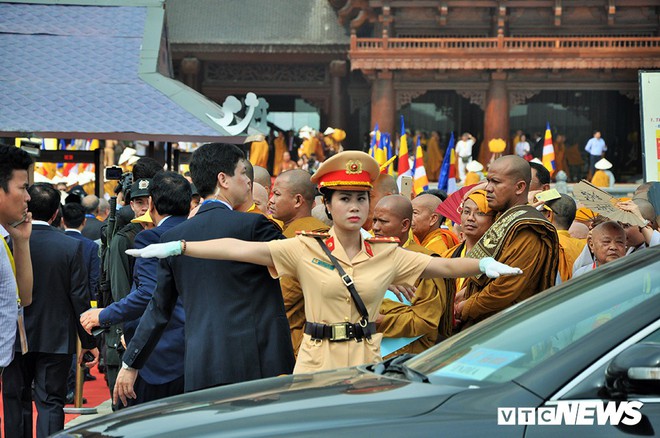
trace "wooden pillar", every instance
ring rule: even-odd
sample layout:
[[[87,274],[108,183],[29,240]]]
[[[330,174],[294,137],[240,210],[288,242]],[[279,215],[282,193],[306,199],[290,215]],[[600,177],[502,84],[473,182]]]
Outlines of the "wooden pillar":
[[[346,102],[347,102],[343,79],[346,75],[347,71],[347,65],[346,61],[338,60],[333,60],[330,64],[329,69],[331,80],[330,111],[328,125],[334,128],[346,129]]]
[[[372,85],[371,114],[371,128],[373,129],[374,125],[378,122],[380,131],[394,134],[395,103],[395,95],[393,83],[393,73],[387,69],[383,71],[378,71]]]
[[[200,62],[197,58],[193,57],[186,57],[181,60],[180,67],[181,74],[183,77],[183,82],[188,86],[198,91],[200,90],[200,85],[199,80],[201,68]]]
[[[491,158],[491,154],[488,148],[488,143],[491,139],[500,138],[504,140],[507,144],[507,148],[504,153],[510,152],[511,148],[509,137],[509,99],[506,81],[506,73],[502,72],[492,72],[491,79],[486,98],[486,105],[484,119],[484,137],[482,141],[478,159],[484,164],[488,164]]]

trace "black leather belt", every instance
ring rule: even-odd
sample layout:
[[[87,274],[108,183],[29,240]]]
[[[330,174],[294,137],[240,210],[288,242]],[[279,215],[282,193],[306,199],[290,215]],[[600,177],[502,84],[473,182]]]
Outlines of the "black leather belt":
[[[327,339],[334,342],[340,342],[353,339],[360,341],[364,338],[366,338],[365,331],[372,333],[376,333],[376,326],[374,322],[370,322],[364,327],[358,323],[347,323],[325,324],[309,322],[305,322],[305,333],[311,336],[313,340]]]

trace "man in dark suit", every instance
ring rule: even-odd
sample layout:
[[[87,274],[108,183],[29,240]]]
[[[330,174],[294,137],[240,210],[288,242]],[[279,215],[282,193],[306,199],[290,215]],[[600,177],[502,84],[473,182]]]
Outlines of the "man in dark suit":
[[[88,293],[92,300],[98,301],[97,292],[97,285],[99,280],[100,268],[99,248],[98,244],[82,235],[82,231],[88,219],[86,218],[85,209],[82,205],[76,202],[72,202],[62,206],[62,219],[65,229],[65,234],[78,240],[80,240],[83,246],[83,261],[86,267],[88,282]],[[76,367],[76,355],[74,354],[72,363],[67,382],[67,394],[66,403],[70,404],[74,402],[74,398]],[[89,369],[85,369],[85,381],[97,379],[90,373]]]
[[[186,321],[185,388],[186,392],[204,388],[291,373],[294,365],[294,360],[288,323],[284,310],[279,283],[270,276],[266,268],[252,264],[178,257],[160,260],[156,291],[124,356],[122,368],[117,379],[114,394],[125,403],[127,398],[134,398],[133,383],[170,319],[178,298],[182,297]],[[186,240],[203,240],[226,237],[257,241],[268,241],[283,237],[265,216],[233,211],[233,206],[244,203],[250,190],[243,153],[237,146],[226,144],[206,144],[194,152],[190,166],[193,181],[205,202],[194,217],[163,234],[161,241]]]
[[[82,230],[82,235],[87,238],[93,241],[99,240],[101,237],[101,229],[103,222],[97,219],[96,215],[100,213],[100,199],[95,195],[86,195],[82,200],[82,205],[85,209],[85,214],[86,222]]]
[[[18,354],[4,372],[3,396],[5,416],[5,435],[9,437],[20,436],[25,437],[32,436],[32,385],[34,381],[34,392],[37,411],[37,437],[45,437],[63,429],[67,374],[71,364],[71,356],[76,350],[76,336],[80,337],[84,353],[90,351],[98,358],[94,338],[87,334],[78,322],[78,315],[89,308],[89,301],[86,269],[82,259],[83,250],[82,243],[49,226],[57,214],[60,198],[59,193],[50,185],[37,184],[29,188],[30,200],[27,207],[34,217],[30,245],[31,259],[34,271],[33,304],[25,309],[25,322],[29,352],[24,355]],[[94,359],[88,366],[96,364]]]
[[[184,310],[180,299],[178,299],[170,320],[158,343],[140,371],[135,384],[136,399],[133,404],[137,404],[183,393],[184,387],[184,356],[185,348],[184,325]],[[123,330],[126,342],[130,341],[139,321],[154,293],[158,268],[158,259],[139,259],[135,263],[132,290],[128,296],[104,309],[91,309],[81,315],[80,322],[89,333],[95,327],[100,326],[105,327],[124,322]],[[190,185],[184,177],[176,173],[168,171],[158,173],[153,177],[149,191],[151,198],[149,215],[158,227],[138,233],[135,239],[135,249],[143,248],[150,244],[159,242],[162,234],[183,222],[189,213],[192,192]]]
[[[62,218],[65,228],[65,234],[76,239],[81,241],[83,246],[83,259],[88,275],[88,290],[91,298],[97,300],[96,294],[98,281],[100,273],[100,260],[98,252],[99,248],[98,244],[83,235],[82,231],[89,219],[86,218],[85,209],[81,204],[75,203],[70,203],[62,206]]]

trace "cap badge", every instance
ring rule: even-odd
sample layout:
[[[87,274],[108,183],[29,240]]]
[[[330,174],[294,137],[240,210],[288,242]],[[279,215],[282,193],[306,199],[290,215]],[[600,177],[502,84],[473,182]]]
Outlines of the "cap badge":
[[[357,160],[349,160],[346,165],[346,173],[349,174],[361,174],[362,172],[362,165],[361,161]]]
[[[149,187],[149,181],[147,180],[142,180],[138,182],[138,189],[143,190],[148,189]]]

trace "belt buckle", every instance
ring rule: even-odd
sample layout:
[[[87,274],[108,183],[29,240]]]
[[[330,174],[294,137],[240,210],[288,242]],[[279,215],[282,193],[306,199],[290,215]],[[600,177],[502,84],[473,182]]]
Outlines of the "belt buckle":
[[[332,330],[332,336],[331,341],[343,341],[348,340],[346,325],[345,323],[338,323],[336,324],[331,324]]]
[[[348,274],[344,274],[341,278],[346,287],[349,287],[354,284],[353,280],[352,279]]]

